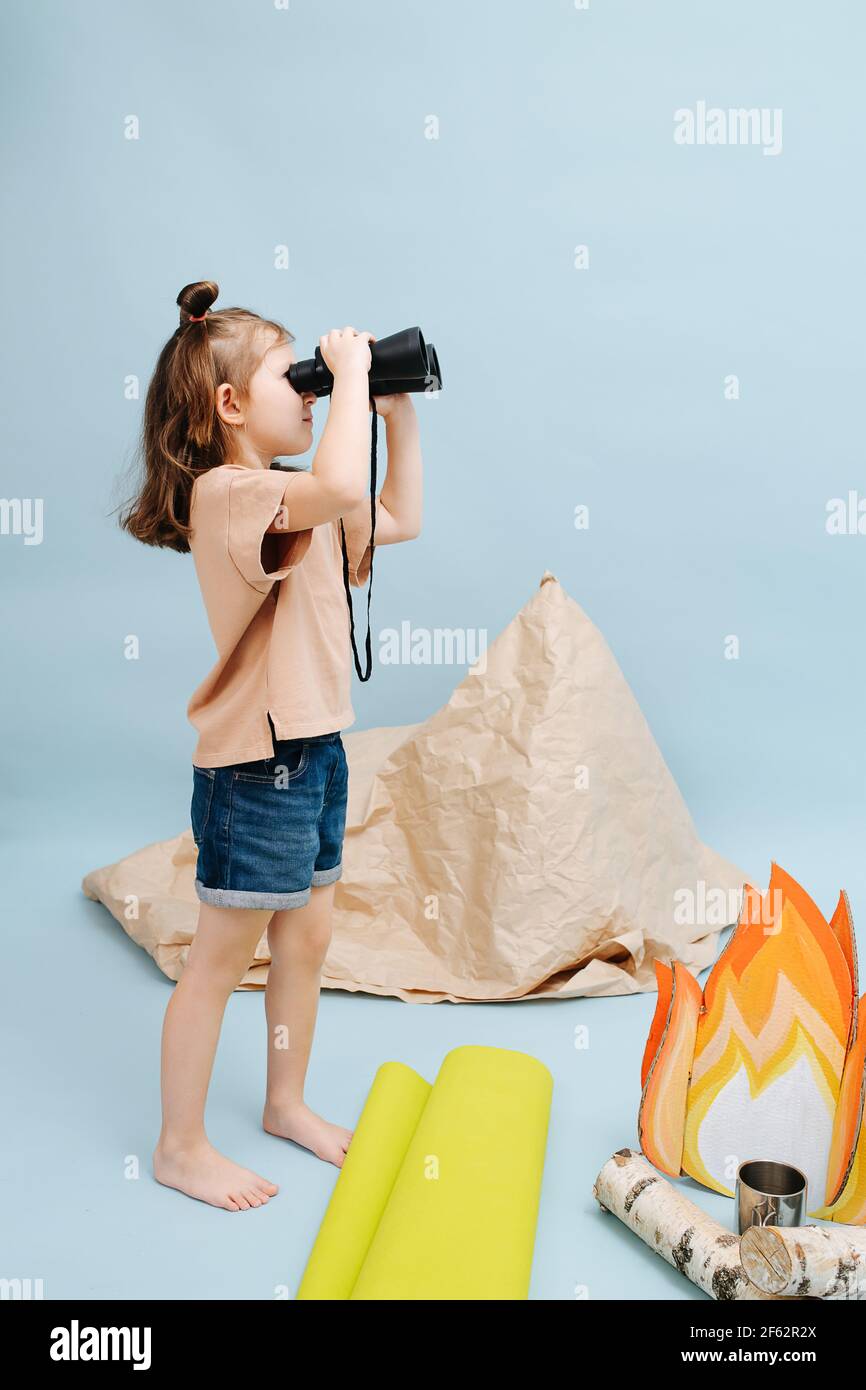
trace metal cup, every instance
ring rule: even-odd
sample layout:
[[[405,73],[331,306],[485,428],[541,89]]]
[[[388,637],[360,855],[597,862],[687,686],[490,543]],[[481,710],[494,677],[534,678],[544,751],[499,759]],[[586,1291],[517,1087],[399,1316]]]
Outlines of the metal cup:
[[[737,1172],[736,1191],[738,1230],[740,1234],[755,1225],[766,1226],[795,1227],[803,1224],[806,1201],[807,1179],[801,1171],[790,1165],[773,1161],[751,1160],[740,1165]]]

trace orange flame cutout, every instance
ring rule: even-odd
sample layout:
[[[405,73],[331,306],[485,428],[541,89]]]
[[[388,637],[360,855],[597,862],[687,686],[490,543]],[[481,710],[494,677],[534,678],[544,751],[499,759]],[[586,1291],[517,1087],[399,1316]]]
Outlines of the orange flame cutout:
[[[773,863],[766,897],[747,885],[737,928],[710,974],[703,994],[687,970],[657,963],[659,997],[643,1060],[639,1137],[644,1152],[663,1172],[689,1175],[713,1190],[732,1195],[738,1163],[760,1157],[792,1164],[807,1174],[809,1215],[866,1223],[866,1138],[863,1134],[866,1054],[866,996],[857,1009],[857,960],[850,910],[844,892],[829,923],[797,882]]]

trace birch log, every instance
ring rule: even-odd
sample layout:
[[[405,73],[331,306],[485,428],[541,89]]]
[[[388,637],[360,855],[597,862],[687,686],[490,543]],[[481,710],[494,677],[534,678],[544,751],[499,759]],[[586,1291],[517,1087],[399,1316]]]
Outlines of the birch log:
[[[677,1190],[640,1154],[624,1148],[612,1156],[600,1171],[592,1190],[599,1203],[622,1221],[649,1246],[711,1297],[719,1301],[773,1300],[775,1295],[757,1287],[745,1274],[740,1263],[739,1237],[724,1228]]]
[[[744,1233],[740,1241],[741,1263],[749,1279],[762,1291],[775,1294],[843,1300],[866,1300],[866,1229],[841,1225],[835,1228],[817,1226],[793,1227],[752,1227]]]

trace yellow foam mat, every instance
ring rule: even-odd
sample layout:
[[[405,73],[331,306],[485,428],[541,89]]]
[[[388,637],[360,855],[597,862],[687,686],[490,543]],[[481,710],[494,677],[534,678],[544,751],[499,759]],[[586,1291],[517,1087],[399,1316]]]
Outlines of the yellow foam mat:
[[[528,1295],[553,1083],[549,1070],[533,1056],[511,1050],[471,1045],[449,1051],[432,1086],[407,1065],[387,1061],[378,1070],[337,1181],[296,1297],[303,1300],[515,1300]]]

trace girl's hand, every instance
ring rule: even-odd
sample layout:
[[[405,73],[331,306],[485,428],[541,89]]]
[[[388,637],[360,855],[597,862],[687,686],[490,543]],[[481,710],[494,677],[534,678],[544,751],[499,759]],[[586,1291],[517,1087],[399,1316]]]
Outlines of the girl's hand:
[[[369,405],[372,411],[374,402],[377,415],[386,419],[396,414],[400,414],[413,408],[410,396],[405,393],[380,395],[373,397]]]
[[[350,325],[341,330],[335,329],[320,337],[319,342],[323,360],[335,379],[345,372],[351,373],[360,371],[367,375],[371,366],[371,356],[369,344],[375,341],[374,335],[368,332],[359,333]]]

